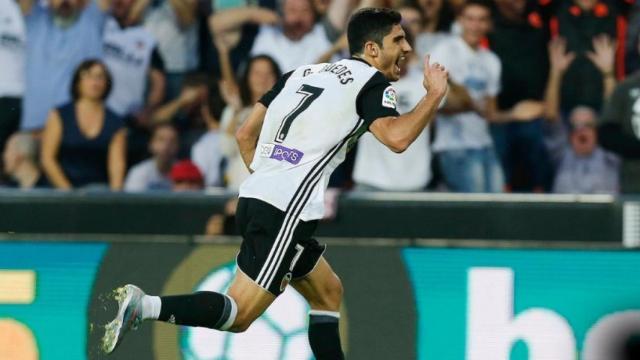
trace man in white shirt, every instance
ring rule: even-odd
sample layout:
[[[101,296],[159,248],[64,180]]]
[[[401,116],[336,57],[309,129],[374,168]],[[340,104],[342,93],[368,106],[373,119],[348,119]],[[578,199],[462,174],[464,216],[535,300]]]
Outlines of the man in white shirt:
[[[250,51],[251,55],[267,55],[273,58],[284,73],[306,64],[315,63],[325,53],[338,38],[344,29],[345,21],[351,9],[349,1],[333,1],[330,6],[325,18],[318,22],[316,20],[312,0],[284,0],[280,3],[282,16],[281,23],[277,14],[269,10],[253,7],[236,8],[220,11],[212,15],[210,22],[211,29],[215,36],[224,36],[228,33],[240,30],[246,24],[255,24],[260,26],[252,47]]]
[[[222,136],[220,128],[220,119],[222,112],[222,99],[214,95],[210,95],[207,111],[203,111],[204,116],[203,119],[207,127],[208,131],[200,137],[196,143],[191,147],[191,159],[200,170],[204,177],[204,185],[207,187],[219,187],[223,185],[222,178],[222,164],[224,157],[221,148],[221,141]]]
[[[198,49],[199,45],[198,36],[199,30],[197,12],[197,0],[164,0],[147,11],[144,21],[144,26],[157,38],[159,51],[164,61],[167,83],[166,99],[175,99],[179,94],[186,75],[197,68],[200,61]]]
[[[503,187],[503,173],[495,152],[489,130],[489,121],[500,121],[496,108],[496,97],[499,91],[501,67],[501,63],[495,54],[480,45],[489,30],[491,23],[491,10],[487,3],[479,0],[470,0],[464,4],[458,20],[462,28],[462,34],[442,41],[433,51],[432,58],[446,66],[449,70],[452,82],[457,85],[452,86],[445,105],[438,116],[436,126],[436,136],[433,148],[439,155],[440,164],[446,183],[450,190],[458,192],[501,192]]]
[[[48,1],[20,0],[27,30],[25,88],[20,126],[22,130],[37,131],[44,127],[48,112],[53,108],[67,102],[71,99],[70,87],[73,74],[77,66],[85,60],[93,58],[101,59],[103,55],[103,46],[102,42],[104,26],[108,11],[111,6],[111,0],[54,0]]]
[[[106,104],[115,112],[122,117],[133,116],[137,117],[155,107],[163,101],[165,84],[164,71],[164,63],[158,51],[156,38],[145,28],[136,22],[140,19],[131,19],[130,16],[134,0],[113,0],[112,15],[105,24],[104,37],[104,60],[112,75],[113,81],[111,92]]]
[[[25,51],[26,31],[24,22],[18,4],[13,0],[0,0],[0,70],[0,116],[0,148],[4,148],[4,144],[9,136],[18,129],[20,120],[21,101],[24,91],[25,81],[24,77],[25,71]]]
[[[128,192],[134,192],[154,190],[171,190],[172,184],[169,174],[174,163],[178,152],[178,132],[171,124],[163,124],[155,127],[149,146],[152,157],[134,166],[130,169],[125,181],[124,190]]]
[[[431,64],[426,57],[422,84],[427,93],[409,113],[400,115],[397,111],[397,95],[389,82],[400,79],[400,67],[411,49],[400,26],[401,16],[391,9],[365,8],[354,14],[349,23],[347,33],[352,58],[332,63],[305,65],[284,75],[269,92],[262,97],[236,134],[243,161],[252,174],[240,187],[236,218],[243,241],[237,259],[238,269],[227,293],[206,292],[162,297],[146,295],[142,290],[130,284],[116,291],[120,300],[118,314],[114,320],[105,327],[104,350],[111,353],[127,332],[145,320],[156,320],[184,326],[197,326],[224,331],[243,332],[263,313],[290,284],[306,299],[310,306],[308,340],[316,360],[344,360],[339,333],[339,323],[343,286],[323,255],[325,248],[312,237],[318,222],[324,216],[324,196],[331,174],[344,159],[348,150],[365,131],[370,131],[392,151],[403,152],[421,134],[434,117],[447,89],[447,71],[439,64]]]

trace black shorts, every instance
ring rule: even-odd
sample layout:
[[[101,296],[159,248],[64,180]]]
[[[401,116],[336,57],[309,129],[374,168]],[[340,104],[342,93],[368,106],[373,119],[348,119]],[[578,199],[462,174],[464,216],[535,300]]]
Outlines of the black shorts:
[[[312,236],[317,226],[318,220],[306,222],[286,216],[286,213],[263,201],[252,198],[240,198],[238,202],[236,217],[239,232],[243,239],[237,261],[239,269],[247,275],[261,287],[277,296],[282,293],[290,281],[304,277],[313,270],[323,253],[326,246],[319,244]]]

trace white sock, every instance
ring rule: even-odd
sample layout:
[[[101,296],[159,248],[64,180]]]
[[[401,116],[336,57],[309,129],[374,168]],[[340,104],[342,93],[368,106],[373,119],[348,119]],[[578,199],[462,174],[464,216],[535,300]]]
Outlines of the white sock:
[[[142,300],[142,318],[145,320],[157,320],[160,314],[161,306],[161,300],[159,296],[153,296],[145,295]]]

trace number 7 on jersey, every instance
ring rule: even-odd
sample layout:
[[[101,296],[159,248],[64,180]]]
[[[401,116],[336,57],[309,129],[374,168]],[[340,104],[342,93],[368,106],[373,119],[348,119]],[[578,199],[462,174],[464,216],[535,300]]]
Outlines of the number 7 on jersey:
[[[324,90],[323,88],[316,87],[304,84],[295,92],[303,96],[301,100],[291,112],[285,116],[276,134],[275,142],[282,143],[285,139],[294,120],[311,105],[311,103],[317,99],[321,95]]]

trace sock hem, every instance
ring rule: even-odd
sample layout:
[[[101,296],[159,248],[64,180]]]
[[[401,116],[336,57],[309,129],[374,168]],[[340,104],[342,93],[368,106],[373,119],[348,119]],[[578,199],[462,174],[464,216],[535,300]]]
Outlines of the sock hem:
[[[230,302],[231,308],[230,313],[228,318],[225,322],[219,329],[223,331],[227,331],[234,324],[237,314],[237,305],[234,299],[224,294],[225,298]]]
[[[340,318],[340,314],[339,312],[323,310],[310,310],[309,313],[310,316],[328,316],[333,317],[338,319]]]

